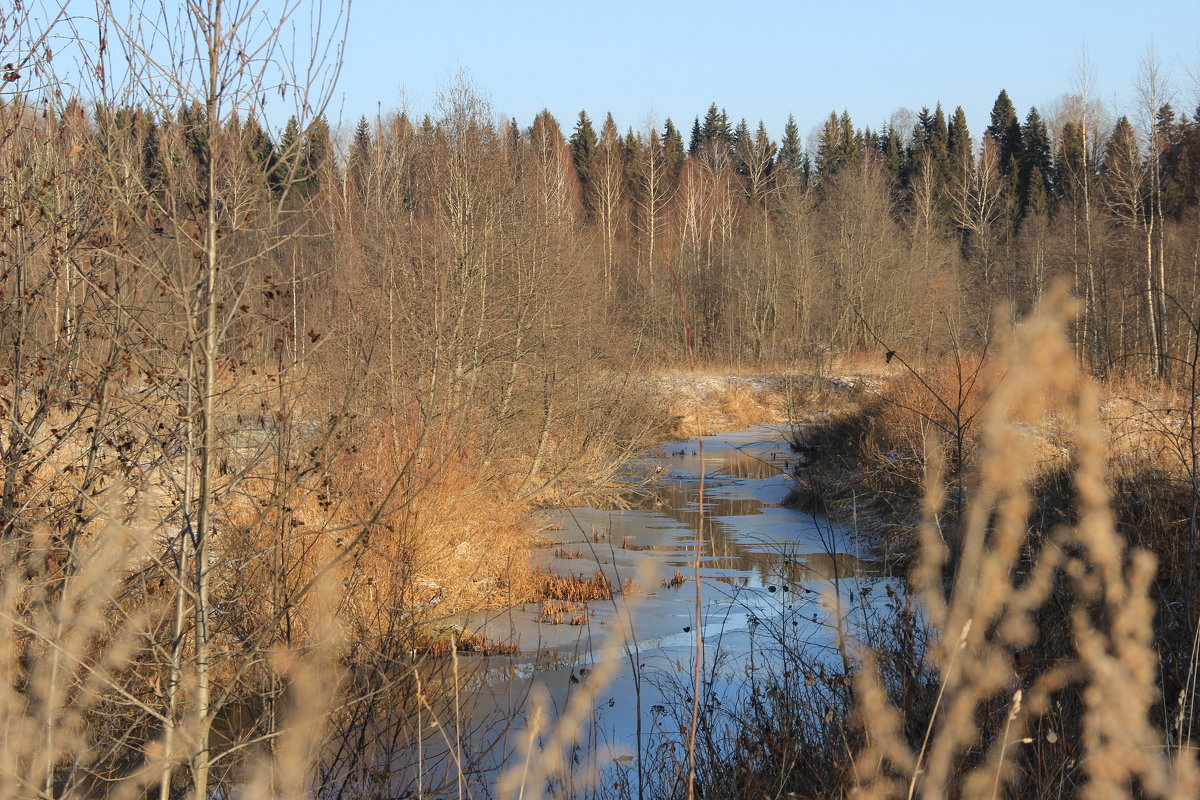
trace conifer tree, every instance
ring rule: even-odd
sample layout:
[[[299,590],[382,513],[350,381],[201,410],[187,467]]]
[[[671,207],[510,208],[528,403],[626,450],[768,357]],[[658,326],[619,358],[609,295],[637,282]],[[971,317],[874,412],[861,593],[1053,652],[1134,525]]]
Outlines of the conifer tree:
[[[1019,205],[1021,217],[1046,210],[1045,202],[1050,189],[1048,181],[1052,171],[1052,161],[1051,144],[1047,127],[1036,107],[1031,107],[1021,131],[1021,142],[1022,146],[1018,186]]]
[[[893,125],[889,123],[884,128],[881,135],[880,150],[887,170],[892,181],[897,185],[902,185],[905,180],[905,156],[900,136]]]
[[[545,150],[544,155],[549,155],[565,143],[558,121],[548,109],[543,109],[535,117],[531,125],[529,138],[531,145]]]
[[[840,137],[841,163],[845,164],[856,160],[859,154],[859,140],[849,114],[845,109],[839,119]]]
[[[641,163],[644,153],[644,144],[640,135],[630,127],[627,131],[622,146],[622,150],[625,167],[625,175],[627,183],[627,191],[633,191],[635,184],[634,175],[641,167]]]
[[[974,148],[965,114],[961,106],[958,106],[946,126],[946,151],[939,164],[939,177],[943,194],[949,193],[951,187],[965,185],[974,169]]]
[[[1080,180],[1084,166],[1084,143],[1082,127],[1078,122],[1065,122],[1059,137],[1059,146],[1054,158],[1053,181],[1056,197],[1060,202],[1069,201]]]
[[[822,179],[833,174],[844,165],[858,158],[859,143],[848,111],[844,111],[840,117],[833,111],[824,124],[819,138],[815,166],[816,171]]]
[[[736,137],[729,124],[728,116],[724,109],[719,109],[713,102],[706,113],[704,120],[693,133],[693,137],[698,137],[693,155],[702,158],[710,170],[716,173],[726,166],[733,154]]]
[[[716,104],[712,103],[707,112],[701,130],[701,137],[703,142],[712,142],[721,141],[728,147],[735,137],[730,127],[727,112],[723,109],[718,109]]]
[[[835,173],[842,163],[841,158],[840,138],[841,130],[836,112],[831,112],[829,116],[823,125],[819,136],[815,161],[815,169],[821,181]]]
[[[266,132],[252,114],[247,119],[243,127],[243,138],[247,155],[261,175],[270,175],[276,162],[276,155],[274,145]],[[148,146],[154,139],[154,125],[150,122],[150,133],[147,137]],[[148,159],[148,165],[153,162]]]
[[[585,193],[588,187],[597,146],[598,138],[591,121],[585,110],[581,110],[573,133],[570,139],[570,144],[572,152],[572,160]]]
[[[735,162],[735,171],[740,175],[745,176],[746,172],[746,166],[745,161],[740,157],[743,149],[753,146],[753,138],[751,134],[745,118],[742,118],[735,129],[733,136],[733,145],[738,157]]]
[[[999,147],[998,157],[1002,174],[1012,181],[1018,176],[1021,153],[1021,127],[1013,104],[1006,91],[1002,89],[995,102],[991,113],[990,122],[986,132]]]
[[[735,167],[738,174],[743,177],[748,198],[753,205],[763,204],[768,191],[772,170],[774,166],[777,146],[769,137],[764,123],[760,120],[755,134],[751,135],[744,120],[739,124],[736,145],[736,156]]]
[[[315,118],[310,124],[303,137],[302,158],[302,176],[307,184],[315,186],[319,182],[321,170],[332,157],[329,126],[323,115]]]
[[[955,110],[954,114],[948,125],[948,146],[950,158],[954,161],[960,161],[964,162],[971,158],[972,150],[972,141],[966,117],[962,107],[958,106]]]
[[[364,114],[356,126],[351,145],[348,165],[353,183],[361,193],[366,189],[366,179],[369,167],[370,158],[371,140],[370,126]]]
[[[695,117],[690,136],[688,148],[688,155],[693,156],[697,155],[704,139],[699,117]]]
[[[950,170],[950,157],[948,124],[940,102],[936,106],[928,134],[927,144],[932,153],[939,177],[945,182],[948,178]]]
[[[277,188],[286,187],[298,179],[298,165],[301,148],[301,139],[299,125],[296,115],[291,115],[288,120],[281,138],[278,156],[279,160],[273,173],[273,182]]]
[[[669,167],[671,178],[677,176],[682,167],[685,157],[685,150],[682,135],[669,117],[664,124],[663,143],[664,156]]]
[[[789,186],[799,186],[803,175],[803,153],[797,124],[793,115],[789,115],[779,147],[774,174],[778,185]]]

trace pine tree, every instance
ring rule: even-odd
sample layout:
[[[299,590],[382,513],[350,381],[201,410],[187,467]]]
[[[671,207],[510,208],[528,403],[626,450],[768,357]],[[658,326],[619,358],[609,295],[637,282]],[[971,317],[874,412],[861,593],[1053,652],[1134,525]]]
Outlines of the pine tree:
[[[585,110],[581,110],[573,133],[570,139],[573,163],[585,192],[589,184],[594,159],[598,142],[598,138],[591,121]]]

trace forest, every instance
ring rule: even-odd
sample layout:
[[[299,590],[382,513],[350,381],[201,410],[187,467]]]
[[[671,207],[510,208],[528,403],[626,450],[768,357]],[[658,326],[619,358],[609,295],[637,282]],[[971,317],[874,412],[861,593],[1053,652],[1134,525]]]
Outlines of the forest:
[[[430,721],[458,713],[458,654],[503,653],[505,644],[437,628],[455,613],[542,600],[547,579],[531,562],[534,509],[610,495],[630,464],[677,432],[655,376],[680,372],[836,376],[864,365],[888,378],[797,446],[848,453],[835,489],[798,479],[822,514],[844,511],[849,475],[877,494],[930,618],[905,605],[873,656],[845,660],[845,675],[822,674],[824,716],[749,721],[733,741],[804,738],[807,749],[784,767],[764,754],[722,774],[723,744],[697,756],[695,713],[688,770],[663,796],[914,796],[928,744],[932,766],[921,796],[1127,796],[1193,796],[1197,771],[1190,739],[1195,681],[1196,428],[1200,334],[1200,109],[1182,108],[1154,58],[1142,61],[1136,108],[1109,108],[1086,75],[1049,107],[1021,109],[1000,86],[988,121],[938,102],[870,128],[835,110],[805,139],[795,118],[779,134],[729,116],[718,100],[691,121],[633,128],[596,108],[572,120],[508,118],[466,79],[450,84],[429,111],[392,111],[339,128],[328,121],[340,17],[305,66],[291,63],[283,26],[265,32],[236,5],[213,0],[179,10],[182,37],[150,41],[114,16],[98,20],[104,36],[74,40],[78,68],[59,72],[61,21],[43,29],[22,5],[0,10],[0,627],[2,645],[0,795],[8,797],[390,796],[388,768],[421,747]],[[1005,449],[996,431],[1019,416],[1020,398],[1083,426],[1017,486],[999,482],[985,457]],[[1038,624],[1073,625],[1096,670],[1071,672],[1022,627],[1044,597],[1067,597],[1075,580],[1083,601]],[[1011,619],[977,596],[965,624],[958,570],[980,563],[993,550],[1019,607]],[[1030,714],[1046,714],[1054,696],[1075,710],[1072,748],[1009,751]],[[1091,719],[1098,676],[1139,689],[1125,717]],[[1116,779],[1077,767],[1084,747],[1109,747],[1124,734],[1132,741]],[[1130,413],[1089,439],[1089,391]],[[1144,559],[1102,537],[1116,529],[1163,562],[1157,580]],[[1025,650],[1047,671],[1027,682],[1006,672]],[[297,113],[275,120],[265,96],[291,91]],[[1077,525],[1109,543],[1054,538],[1055,525]],[[1086,469],[1110,464],[1098,435],[1128,472],[1106,478]],[[788,414],[830,411],[814,392]],[[1142,756],[1169,727],[1167,755]],[[930,712],[897,721],[889,704]],[[1040,532],[1030,541],[1003,539],[1009,528]],[[930,544],[935,519],[946,553]]]

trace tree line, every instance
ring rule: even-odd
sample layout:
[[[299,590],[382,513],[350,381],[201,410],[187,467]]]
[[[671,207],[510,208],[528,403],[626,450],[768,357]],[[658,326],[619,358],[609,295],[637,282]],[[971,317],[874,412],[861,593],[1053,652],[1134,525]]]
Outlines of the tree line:
[[[948,116],[940,105],[894,119],[877,130],[855,127],[848,112],[834,113],[820,126],[811,148],[804,148],[793,117],[776,143],[762,125],[734,124],[716,103],[694,121],[687,141],[671,119],[660,128],[622,131],[609,113],[598,130],[585,110],[568,137],[550,112],[543,112],[525,129],[515,121],[488,121],[488,135],[507,142],[509,168],[520,169],[515,153],[533,148],[558,166],[554,179],[609,322],[617,325],[639,351],[668,359],[681,352],[683,328],[674,309],[677,281],[701,352],[716,360],[742,362],[888,343],[937,348],[962,335],[987,337],[995,304],[1004,300],[1012,316],[1028,309],[1056,275],[1067,276],[1086,306],[1076,332],[1081,357],[1097,371],[1135,369],[1162,375],[1185,351],[1187,320],[1193,316],[1200,123],[1161,101],[1163,86],[1152,85],[1140,125],[1123,115],[1113,121],[1093,98],[1075,93],[1058,101],[1048,118],[1034,106],[1021,118],[1006,91],[1001,90],[979,140],[973,137],[961,106]],[[345,173],[359,195],[369,190],[368,172],[384,153],[403,146],[421,161],[439,126],[428,117],[415,124],[405,113],[374,122],[361,119],[348,146]],[[420,188],[415,186],[407,202],[420,205]]]

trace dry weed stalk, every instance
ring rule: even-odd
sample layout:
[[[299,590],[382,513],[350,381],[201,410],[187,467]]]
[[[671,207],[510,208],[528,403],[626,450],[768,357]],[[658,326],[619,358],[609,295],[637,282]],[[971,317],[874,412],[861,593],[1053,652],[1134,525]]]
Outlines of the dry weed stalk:
[[[922,557],[911,578],[938,639],[931,655],[941,688],[924,724],[925,739],[916,752],[904,736],[904,715],[892,706],[869,653],[856,679],[858,715],[866,740],[856,759],[856,798],[990,798],[1052,791],[1052,786],[1029,786],[1020,752],[1035,744],[1035,728],[1053,732],[1055,705],[1067,686],[1082,691],[1081,741],[1059,745],[1078,749],[1084,797],[1096,800],[1134,796],[1192,797],[1198,789],[1196,763],[1188,751],[1169,757],[1164,733],[1153,723],[1158,657],[1152,643],[1154,608],[1148,594],[1155,566],[1149,552],[1128,550],[1115,528],[1106,478],[1105,432],[1098,419],[1095,386],[1079,370],[1064,331],[1076,308],[1062,288],[1046,296],[1034,315],[1011,333],[998,362],[993,395],[982,411],[977,453],[958,541],[945,541],[938,517],[945,499],[941,446],[927,442],[927,490],[920,533]],[[1032,505],[1028,483],[1035,473],[1038,426],[1055,413],[1070,423],[1077,523],[1054,532],[1043,542],[1031,541],[1027,534]],[[1031,672],[1022,667],[1022,651],[1037,639],[1036,615],[1060,580],[1069,588],[1074,656]]]

